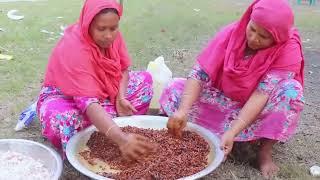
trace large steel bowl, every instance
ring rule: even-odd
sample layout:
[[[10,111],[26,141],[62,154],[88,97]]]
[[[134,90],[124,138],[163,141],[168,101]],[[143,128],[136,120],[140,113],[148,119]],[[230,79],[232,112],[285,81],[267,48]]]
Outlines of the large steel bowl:
[[[91,178],[99,180],[102,179],[106,179],[106,177],[101,176],[90,170],[87,167],[79,158],[79,153],[85,145],[89,139],[91,134],[97,129],[93,126],[92,126],[80,132],[73,136],[68,143],[66,149],[66,154],[69,161],[73,167],[83,174]],[[197,173],[187,177],[181,178],[186,180],[197,179],[207,175],[216,169],[220,165],[223,160],[224,155],[223,154],[219,147],[220,141],[218,137],[214,134],[208,130],[198,125],[191,123],[187,123],[187,129],[195,132],[202,136],[210,145],[209,162],[207,167],[203,170]],[[166,128],[166,126],[168,119],[167,117],[155,116],[131,116],[129,117],[120,117],[114,119],[115,123],[121,127],[128,126],[132,126],[140,128],[144,128],[161,129]]]

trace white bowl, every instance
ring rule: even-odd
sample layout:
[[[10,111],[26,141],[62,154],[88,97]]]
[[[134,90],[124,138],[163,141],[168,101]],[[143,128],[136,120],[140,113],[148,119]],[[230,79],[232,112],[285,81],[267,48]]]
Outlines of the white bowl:
[[[214,134],[208,130],[198,125],[191,123],[187,123],[187,129],[196,132],[204,138],[209,144],[211,150],[209,154],[209,163],[207,167],[203,170],[197,173],[187,177],[182,178],[180,179],[190,180],[197,179],[207,175],[217,168],[223,160],[224,155],[220,148],[220,141],[218,137]],[[66,155],[69,161],[73,167],[83,174],[91,178],[99,180],[102,179],[108,179],[89,170],[78,158],[79,149],[85,145],[89,139],[91,134],[97,129],[93,126],[91,126],[86,129],[78,133],[71,138],[68,143],[66,149]],[[166,126],[168,119],[167,117],[155,116],[132,116],[128,117],[120,117],[114,119],[115,123],[121,127],[128,126],[132,126],[142,128],[162,129],[167,127]],[[214,157],[214,159],[210,159],[210,157]]]
[[[55,150],[40,143],[28,140],[20,139],[0,139],[0,151],[3,152],[11,151],[23,154],[41,162],[48,169],[51,174],[51,178],[50,179],[54,180],[58,180],[60,177],[62,173],[63,164],[60,156]]]

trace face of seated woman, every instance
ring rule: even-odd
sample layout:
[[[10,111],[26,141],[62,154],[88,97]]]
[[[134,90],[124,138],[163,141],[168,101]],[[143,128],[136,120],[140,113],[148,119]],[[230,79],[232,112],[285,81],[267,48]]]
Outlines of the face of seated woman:
[[[120,18],[116,10],[112,9],[104,9],[94,17],[94,18],[90,25],[89,32],[90,35],[93,40],[98,46],[99,48],[104,49],[109,47],[113,42],[116,39],[118,31],[119,23]]]
[[[255,23],[251,20],[248,24],[246,30],[246,32],[247,44],[250,49],[255,50],[265,49],[270,47],[274,44],[274,40],[271,33],[270,34],[267,30]]]

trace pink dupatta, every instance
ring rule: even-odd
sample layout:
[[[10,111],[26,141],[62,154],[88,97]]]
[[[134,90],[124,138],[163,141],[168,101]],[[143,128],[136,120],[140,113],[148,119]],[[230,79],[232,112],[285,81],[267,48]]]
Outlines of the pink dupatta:
[[[295,79],[303,85],[304,56],[303,57],[300,37],[297,30],[293,28],[294,18],[293,13],[287,1],[288,0],[256,0],[248,8],[240,20],[227,26],[215,36],[204,50],[198,57],[198,62],[202,68],[210,77],[215,87],[223,91],[227,97],[240,102],[245,103],[257,86],[260,79],[270,70],[280,70],[291,71],[296,73]],[[259,25],[263,27],[271,33],[275,40],[276,44],[269,48],[260,50],[247,62],[243,60],[245,48],[247,43],[246,38],[246,26],[251,19]]]
[[[109,57],[103,56],[98,47],[93,41],[89,34],[89,26],[94,17],[102,10],[106,8],[111,8],[116,9],[120,17],[122,14],[122,7],[114,0],[86,0],[81,13],[79,21],[66,29],[64,35],[54,49],[49,60],[44,83],[44,86],[51,86],[60,88],[63,93],[68,96],[81,96],[96,97],[102,99],[109,98],[114,101],[119,89],[119,84],[122,77],[122,70],[126,70],[131,63],[124,40],[120,32],[112,44],[106,50]]]

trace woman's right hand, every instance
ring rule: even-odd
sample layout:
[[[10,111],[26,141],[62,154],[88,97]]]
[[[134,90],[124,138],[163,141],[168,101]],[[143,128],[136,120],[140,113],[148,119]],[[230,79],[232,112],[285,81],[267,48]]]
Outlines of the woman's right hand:
[[[168,131],[176,137],[181,138],[182,136],[182,130],[186,127],[187,123],[187,113],[178,110],[170,117],[169,118],[167,125]]]
[[[145,137],[140,135],[134,134],[126,134],[125,141],[119,144],[119,147],[123,157],[128,160],[136,160],[140,157],[156,150],[156,145],[152,143]]]

